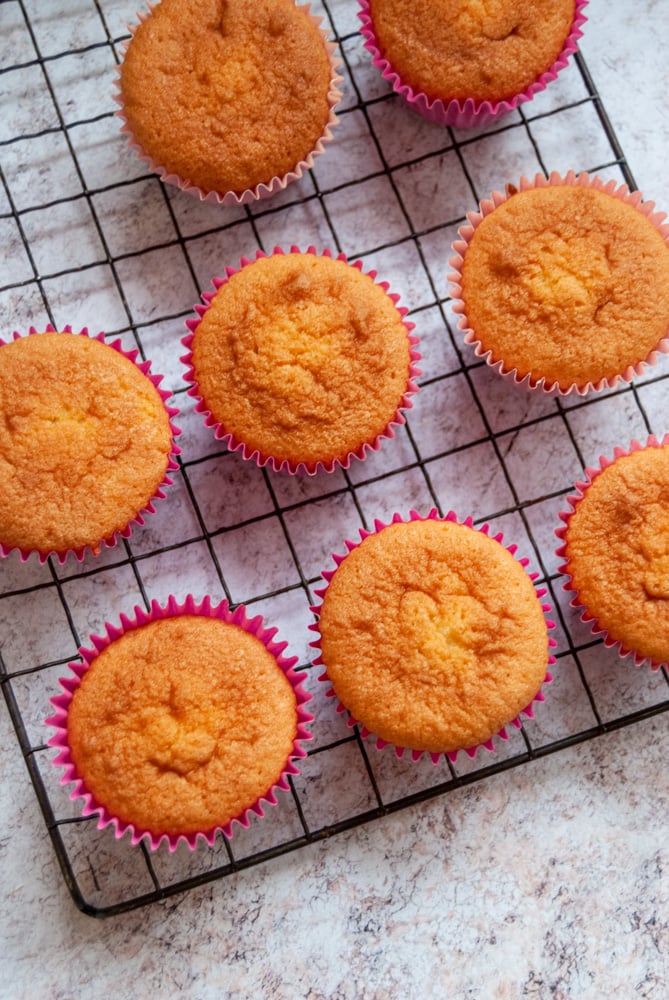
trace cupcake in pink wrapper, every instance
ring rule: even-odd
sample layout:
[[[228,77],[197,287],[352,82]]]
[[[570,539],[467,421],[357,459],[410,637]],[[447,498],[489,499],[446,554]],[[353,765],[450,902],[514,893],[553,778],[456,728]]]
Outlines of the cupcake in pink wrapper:
[[[23,561],[34,551],[42,563],[52,554],[63,563],[70,551],[81,561],[88,549],[97,555],[101,546],[115,546],[118,537],[129,537],[134,524],[143,524],[145,514],[154,512],[154,500],[165,497],[164,488],[172,482],[167,472],[177,469],[175,437],[181,432],[171,421],[178,411],[166,403],[170,394],[159,387],[162,377],[151,374],[149,363],[137,361],[138,351],[124,352],[120,339],[107,344],[102,333],[90,338],[86,329],[74,334],[68,325],[59,333],[49,324],[43,333],[31,328],[27,337],[14,333],[13,341],[0,341],[0,421],[10,430],[0,445],[0,556],[17,549]]]
[[[315,158],[322,153],[338,120],[333,110],[341,97],[339,63],[318,18],[311,14],[309,5],[298,7],[290,0],[225,0],[163,0],[137,15],[139,23],[129,27],[133,37],[125,44],[116,82],[115,98],[130,146],[162,179],[203,200],[224,205],[243,204],[275,194],[312,167]]]
[[[492,751],[494,737],[508,738],[506,726],[520,727],[520,714],[532,717],[534,701],[543,701],[542,684],[550,682],[551,647],[556,643],[547,633],[555,624],[544,617],[551,607],[542,602],[546,589],[535,590],[536,575],[526,573],[527,559],[515,559],[516,545],[504,546],[502,533],[490,537],[488,525],[475,529],[471,517],[460,523],[452,511],[442,519],[434,509],[424,518],[412,510],[407,521],[396,513],[388,525],[376,520],[373,532],[360,531],[360,542],[346,541],[347,555],[333,555],[336,568],[323,574],[327,586],[316,592],[322,603],[313,609],[319,621],[311,627],[319,636],[313,644],[326,671],[320,679],[330,685],[329,694],[339,700],[338,710],[350,712],[349,725],[361,724],[363,737],[375,733],[379,750],[393,744],[398,756],[411,749],[414,761],[427,751],[435,764],[443,753],[454,762],[462,749],[472,758],[480,746]]]
[[[484,200],[460,230],[450,258],[453,311],[461,317],[458,324],[479,357],[508,381],[527,389],[562,395],[610,389],[639,375],[663,353],[669,352],[669,227],[651,201],[644,202],[640,193],[584,173],[527,177]]]
[[[669,664],[669,434],[660,441],[651,435],[645,445],[633,440],[628,450],[616,447],[613,458],[600,457],[599,468],[586,468],[584,481],[575,483],[576,493],[567,498],[569,509],[559,514],[563,524],[556,532],[561,542],[556,554],[565,560],[559,570],[568,577],[563,589],[574,593],[570,606],[582,609],[581,621],[591,626],[594,635],[603,635],[606,647],[617,647],[622,658],[632,654],[636,666],[647,664],[653,671]]]
[[[253,260],[243,258],[238,269],[226,267],[224,278],[213,279],[214,292],[203,294],[204,305],[195,306],[198,316],[186,323],[191,332],[182,341],[189,352],[181,359],[188,367],[189,394],[198,400],[196,409],[205,415],[205,422],[231,450],[240,450],[244,458],[290,473],[314,473],[349,466],[351,458],[363,459],[369,449],[377,450],[384,437],[394,437],[394,427],[405,422],[402,411],[410,407],[418,371],[417,339],[411,335],[412,325],[385,282],[376,282],[376,271],[363,272],[361,263],[348,264],[344,256],[291,246],[289,253],[278,247],[269,256],[259,250]]]
[[[211,846],[218,832],[232,837],[234,821],[247,828],[252,814],[263,816],[265,804],[276,804],[276,790],[289,788],[288,777],[299,772],[294,761],[307,755],[301,744],[311,738],[306,725],[313,719],[304,706],[312,697],[302,689],[303,675],[293,671],[296,659],[283,656],[287,643],[275,641],[276,628],[266,628],[261,617],[248,618],[242,605],[231,611],[226,601],[213,606],[209,598],[197,603],[191,595],[181,604],[172,596],[164,607],[153,601],[149,613],[136,606],[132,617],[121,615],[120,626],[106,624],[106,635],[91,637],[92,648],[78,650],[84,662],[70,664],[71,675],[59,681],[65,692],[51,699],[56,713],[45,722],[57,730],[48,743],[60,750],[52,763],[65,769],[62,784],[75,783],[70,798],[83,800],[83,816],[99,814],[98,829],[112,825],[117,839],[129,831],[132,845],[144,838],[152,851],[165,841],[172,852],[182,840],[193,850],[201,837]]]
[[[397,0],[359,0],[363,35],[373,63],[412,110],[439,124],[464,128],[487,124],[504,116],[548,86],[575,51],[586,19],[583,12],[588,0],[536,0],[532,3],[513,3],[503,0],[481,5],[443,0],[415,0],[411,5]]]

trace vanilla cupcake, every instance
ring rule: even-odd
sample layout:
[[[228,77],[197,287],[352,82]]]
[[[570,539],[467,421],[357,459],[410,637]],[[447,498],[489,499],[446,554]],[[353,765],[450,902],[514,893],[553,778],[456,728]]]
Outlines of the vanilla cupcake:
[[[360,263],[349,265],[342,255],[333,259],[328,250],[319,256],[312,246],[303,254],[294,246],[288,254],[278,247],[270,257],[259,252],[254,261],[242,260],[240,270],[226,269],[227,279],[214,279],[215,293],[203,295],[205,305],[197,308],[200,316],[187,324],[193,333],[186,337],[189,391],[198,401],[197,410],[206,414],[206,421],[232,449],[241,449],[244,457],[290,472],[332,471],[336,466],[348,467],[352,457],[363,458],[369,448],[377,449],[383,437],[394,435],[393,427],[405,421],[401,411],[411,405],[418,356],[410,324],[385,283],[375,283],[375,272],[363,273]]]
[[[148,363],[136,364],[137,351],[126,355],[118,341],[107,345],[101,333],[97,338],[52,329],[0,343],[0,420],[9,432],[0,438],[0,553],[18,549],[24,559],[35,551],[42,562],[52,553],[63,561],[70,550],[81,559],[87,548],[97,553],[102,544],[113,544],[118,534],[128,537],[133,522],[142,523],[144,513],[153,511],[153,499],[165,496],[162,487],[171,483],[167,470],[176,469],[174,436],[180,432],[170,422],[176,410],[165,405],[169,394],[159,389],[160,377],[150,375]]]
[[[348,555],[334,557],[337,569],[323,574],[328,584],[319,594],[322,604],[313,609],[318,615],[316,647],[326,672],[321,679],[332,685],[333,693],[367,733],[376,734],[379,748],[387,743],[419,753],[448,754],[453,760],[462,748],[472,755],[480,744],[491,748],[494,735],[506,736],[506,725],[519,725],[519,713],[532,714],[532,701],[543,700],[541,685],[551,679],[546,669],[550,661],[547,610],[525,569],[527,561],[514,559],[515,547],[505,548],[501,535],[491,539],[486,529],[475,530],[470,519],[460,524],[453,513],[441,520],[433,510],[426,519],[413,512],[406,523],[397,514],[388,526],[377,522],[375,533],[362,532],[359,545],[347,541]]]
[[[413,110],[440,124],[464,127],[484,124],[503,116],[544,88],[566,64],[582,34],[584,0],[536,0],[531,4],[518,0],[498,0],[475,4],[462,0],[416,0],[411,5],[398,0],[359,0],[365,45],[385,78]]]
[[[601,458],[599,468],[586,469],[586,481],[577,484],[577,493],[568,498],[569,509],[559,515],[564,524],[557,532],[562,542],[557,554],[565,560],[559,569],[569,577],[564,589],[573,592],[572,606],[582,609],[582,621],[590,624],[595,635],[604,633],[607,646],[617,645],[622,655],[633,654],[636,664],[648,663],[654,671],[669,663],[669,438],[668,434],[661,442],[651,436],[644,447],[634,440],[628,452],[617,447],[613,460]]]
[[[320,20],[289,0],[161,0],[134,28],[120,70],[117,99],[125,130],[134,149],[164,179],[201,198],[225,204],[240,203],[275,193],[308,169],[330,139],[340,82],[332,46],[320,28]]]
[[[620,381],[629,381],[669,349],[669,227],[662,225],[665,215],[655,212],[653,202],[642,202],[640,193],[630,194],[626,186],[571,172],[566,177],[537,175],[533,181],[522,178],[518,189],[508,185],[506,193],[496,192],[471,215],[452,248],[458,256],[451,258],[454,311],[462,316],[459,325],[479,355],[504,376],[527,387],[565,394],[612,388]]]
[[[84,662],[70,664],[71,674],[60,681],[65,693],[51,699],[56,713],[46,722],[57,730],[49,743],[61,750],[52,763],[65,768],[62,783],[75,783],[71,798],[83,798],[83,815],[99,814],[98,828],[113,825],[117,838],[129,831],[132,844],[145,838],[153,850],[164,840],[172,851],[183,840],[193,849],[199,836],[212,844],[219,831],[231,837],[233,821],[248,827],[251,812],[263,816],[263,803],[276,804],[276,789],[288,789],[287,777],[298,772],[293,760],[306,756],[301,743],[311,737],[305,726],[312,718],[303,706],[311,698],[301,688],[302,676],[292,670],[297,658],[284,658],[285,643],[273,641],[277,629],[266,629],[260,617],[249,619],[241,605],[232,612],[225,601],[213,607],[208,598],[198,603],[191,596],[181,605],[172,596],[164,607],[154,602],[149,613],[135,607],[135,618],[121,617],[122,627],[107,625],[105,637],[92,637],[93,648],[79,650]]]

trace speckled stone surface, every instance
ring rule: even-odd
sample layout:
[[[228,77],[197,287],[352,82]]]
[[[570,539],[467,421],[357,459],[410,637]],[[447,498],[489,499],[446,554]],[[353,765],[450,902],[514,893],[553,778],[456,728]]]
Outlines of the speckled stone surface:
[[[641,998],[665,1000],[669,978],[668,714],[598,737],[149,907],[102,921],[78,913],[62,878],[4,703],[0,707],[0,997],[6,1000],[170,997],[368,1000],[425,997],[480,1000]],[[183,319],[154,322],[156,315],[188,309],[214,273],[211,261],[235,260],[256,245],[300,239],[327,245],[332,237],[321,212],[289,190],[276,201],[291,212],[260,212],[253,229],[243,210],[229,210],[226,230],[214,230],[211,207],[170,192],[171,216],[151,179],[132,184],[122,205],[107,187],[142,175],[142,168],[124,148],[96,95],[106,90],[114,61],[105,47],[51,61],[49,74],[64,121],[90,120],[68,132],[111,254],[123,256],[112,275],[84,198],[20,216],[56,320],[112,330],[138,322],[146,352],[171,386],[181,377],[176,355]],[[216,447],[181,397],[188,482],[180,474],[164,507],[131,542],[150,597],[195,590],[223,597],[192,502],[194,495],[235,600],[279,590],[253,606],[281,626],[300,662],[308,661],[307,604],[273,502],[289,507],[283,518],[300,565],[309,577],[319,574],[329,554],[366,519],[432,503],[425,479],[415,468],[407,433],[351,472],[359,507],[340,489],[342,476],[326,481],[264,477],[233,455],[209,461]],[[632,393],[602,398],[589,407],[565,401],[570,438],[552,400],[510,392],[484,368],[477,368],[469,385],[461,374],[424,386],[409,422],[441,501],[491,519],[532,558],[536,556],[517,512],[503,514],[511,495],[470,398],[475,391],[521,499],[546,572],[555,572],[553,530],[563,497],[542,500],[542,489],[565,490],[579,470],[577,447],[588,462],[645,429]],[[640,188],[669,209],[669,73],[666,59],[669,25],[665,0],[590,0],[583,53]],[[384,177],[374,176],[357,187],[356,202],[336,185],[380,169],[361,110],[353,110],[315,171],[344,249],[366,255],[420,315],[425,370],[433,375],[455,372],[459,365],[434,306],[430,280],[442,281],[449,240],[448,226],[421,238],[424,268],[411,240],[383,249],[380,230],[392,241],[407,225]],[[76,644],[48,569],[7,559],[0,566],[0,650],[10,672],[73,656]],[[84,577],[69,563],[57,572],[78,635],[85,638],[115,611],[140,600],[137,577],[117,549],[82,567],[109,571]],[[452,150],[395,171],[394,179],[415,227],[441,224],[473,204]],[[0,161],[18,210],[81,191],[58,131],[30,141],[41,151],[39,169],[26,156],[28,140],[0,147]],[[309,757],[298,789],[308,821],[331,822],[374,805],[346,743],[334,754]],[[152,889],[143,860],[105,834],[81,834],[77,825],[63,828],[82,885],[92,898]],[[590,102],[532,121],[531,131],[548,169],[588,168],[611,158]],[[597,646],[585,645],[580,660],[604,721],[667,699],[666,678],[634,670]],[[0,76],[0,139],[58,126],[36,65]],[[594,724],[572,657],[563,655],[547,703],[526,730],[536,747]],[[464,151],[470,175],[480,193],[539,165],[526,129],[518,128],[473,143]],[[100,16],[91,0],[68,0],[66,18],[31,0],[26,6],[43,55],[99,42]],[[2,284],[18,283],[0,298],[4,335],[45,315],[28,260],[6,218]],[[389,126],[387,101],[367,110],[388,164],[442,148],[444,134],[406,113]],[[62,667],[56,666],[11,680],[33,747],[45,739],[41,719]],[[331,9],[356,81],[368,99],[386,92],[356,38],[355,2],[332,0]],[[412,766],[367,747],[378,786],[387,802],[435,781],[431,764]],[[34,56],[18,2],[0,4],[2,64],[29,63]],[[226,861],[221,847],[210,856],[156,856],[155,869],[165,883]],[[656,433],[669,431],[666,384],[648,376],[635,390]],[[531,105],[533,116],[584,96],[581,77],[568,71]],[[564,622],[557,631],[558,654],[590,637],[558,591]],[[347,735],[343,721],[317,696],[316,746]],[[61,819],[76,815],[76,808],[58,788],[44,750],[36,758]],[[240,857],[271,843],[271,825],[256,824],[232,844]],[[111,36],[121,36],[135,9],[117,0],[102,0]],[[288,797],[272,819],[290,837],[300,831]],[[175,219],[189,243],[192,274],[173,245]],[[501,755],[523,751],[517,733]],[[463,775],[481,765],[464,759],[456,768]],[[240,504],[251,522],[235,527]],[[342,107],[356,105],[350,83]],[[551,462],[536,462],[538,450],[551,454]],[[0,216],[9,209],[0,187]],[[92,264],[72,278],[67,269]],[[153,553],[173,541],[180,548]]]
[[[669,888],[665,824],[669,801],[666,777],[667,723],[660,718],[598,739],[368,825],[293,855],[140,911],[101,922],[80,914],[73,906],[61,878],[24,772],[3,752],[0,779],[16,819],[3,839],[3,996],[117,997],[121,1000],[153,996],[232,997],[391,998],[399,996],[528,997],[661,997],[666,984],[669,943]],[[11,735],[3,715],[2,745],[11,747]]]

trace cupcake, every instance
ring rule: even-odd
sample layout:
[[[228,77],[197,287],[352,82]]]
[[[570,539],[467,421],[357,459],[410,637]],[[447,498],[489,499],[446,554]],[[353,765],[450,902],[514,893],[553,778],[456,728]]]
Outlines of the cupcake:
[[[575,593],[570,605],[582,609],[581,621],[590,623],[595,634],[604,633],[606,646],[617,645],[622,656],[633,654],[637,666],[646,663],[654,670],[669,664],[669,438],[669,434],[660,442],[651,436],[644,447],[634,440],[628,452],[617,447],[612,460],[601,457],[599,469],[586,468],[586,481],[575,484],[577,493],[568,498],[569,510],[559,515],[564,524],[556,533],[562,541],[557,554],[565,560],[559,570],[569,577],[564,589]]]
[[[509,186],[505,194],[494,192],[459,232],[461,239],[452,245],[457,256],[451,259],[454,306],[466,341],[500,373],[518,384],[562,394],[612,388],[620,381],[629,381],[669,349],[669,227],[661,224],[666,217],[625,187],[571,171],[566,177],[537,175],[533,181],[521,178],[519,189]]]
[[[443,520],[433,511],[424,519],[412,511],[407,523],[396,514],[388,526],[375,522],[376,533],[361,532],[361,543],[347,542],[348,555],[333,557],[338,568],[324,574],[328,586],[317,592],[322,598],[315,629],[324,675],[340,703],[363,728],[363,734],[376,733],[379,748],[388,743],[413,750],[415,758],[427,750],[436,759],[445,752],[453,761],[462,748],[472,757],[480,744],[492,749],[494,734],[507,739],[506,725],[519,725],[519,713],[532,714],[531,703],[543,699],[540,686],[551,679],[546,669],[550,661],[547,628],[554,625],[544,619],[543,591],[536,592],[524,560],[514,559],[515,545],[505,549],[501,535],[489,537],[487,525],[476,531],[470,519],[460,524],[452,512]]]
[[[544,88],[566,66],[568,57],[575,51],[585,19],[582,12],[587,0],[539,0],[532,3],[510,0],[474,4],[460,0],[416,0],[411,5],[397,0],[359,0],[366,47],[373,57],[373,63],[410,107],[425,117],[440,124],[463,127],[485,124],[503,116]]]
[[[163,179],[203,199],[224,204],[243,203],[273,194],[301,176],[331,138],[331,127],[337,122],[333,109],[341,95],[333,44],[327,42],[318,19],[289,0],[162,0],[134,27],[119,71],[117,100],[131,146]]]
[[[130,830],[133,845],[145,837],[153,850],[164,840],[173,851],[181,839],[194,849],[199,835],[212,845],[218,830],[230,837],[234,820],[248,826],[250,812],[263,816],[263,802],[276,803],[275,790],[288,788],[287,775],[298,773],[292,759],[306,756],[300,742],[310,738],[305,726],[312,718],[302,706],[311,698],[301,689],[301,677],[292,670],[297,658],[282,657],[286,644],[273,641],[277,629],[266,629],[260,617],[248,619],[242,606],[231,612],[226,602],[213,607],[208,598],[198,604],[189,596],[181,606],[172,596],[164,608],[153,602],[149,614],[136,607],[133,620],[121,615],[121,628],[107,625],[105,637],[92,636],[93,649],[80,649],[83,663],[70,663],[71,675],[60,681],[65,693],[51,700],[57,712],[46,722],[58,730],[48,743],[61,749],[53,764],[66,767],[61,783],[76,782],[71,798],[84,798],[83,815],[100,814],[98,829],[113,824],[117,839]]]
[[[333,258],[328,250],[319,256],[312,246],[304,254],[293,246],[288,254],[278,247],[270,257],[259,251],[254,261],[242,259],[239,271],[226,267],[226,279],[214,279],[215,292],[203,295],[205,305],[196,307],[199,317],[186,323],[192,332],[183,342],[190,352],[182,359],[188,366],[189,393],[198,400],[197,409],[206,414],[206,422],[232,450],[241,449],[244,457],[291,472],[332,471],[336,465],[348,467],[352,456],[363,458],[368,448],[378,449],[381,437],[394,435],[393,425],[405,423],[400,410],[411,406],[409,395],[416,391],[416,340],[409,334],[414,325],[405,321],[406,310],[397,307],[398,296],[388,294],[386,283],[375,284],[376,272],[363,273],[360,262],[350,266],[343,255]]]
[[[0,440],[0,554],[18,548],[23,559],[35,551],[42,562],[52,553],[63,562],[70,550],[81,560],[87,548],[97,554],[101,545],[114,545],[118,533],[128,538],[133,521],[142,524],[144,513],[153,511],[153,499],[164,496],[162,486],[172,483],[166,471],[176,469],[174,435],[180,433],[169,418],[178,412],[164,403],[170,394],[159,389],[160,377],[151,376],[149,363],[136,363],[137,351],[125,354],[119,340],[107,345],[102,335],[73,334],[68,326],[58,333],[50,325],[46,331],[0,342],[0,417],[7,431]]]

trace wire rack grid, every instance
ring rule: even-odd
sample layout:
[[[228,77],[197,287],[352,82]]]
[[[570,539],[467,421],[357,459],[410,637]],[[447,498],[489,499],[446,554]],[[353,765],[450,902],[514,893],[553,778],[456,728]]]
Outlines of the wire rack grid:
[[[116,914],[271,859],[348,828],[669,709],[668,674],[639,670],[594,639],[563,595],[554,552],[557,515],[584,466],[619,444],[666,431],[667,363],[617,391],[570,400],[521,393],[499,379],[463,345],[452,315],[445,278],[451,243],[465,216],[483,196],[526,173],[586,170],[636,186],[581,55],[541,95],[497,124],[469,132],[435,126],[410,113],[388,90],[361,45],[355,0],[331,0],[315,4],[339,45],[346,84],[334,140],[309,174],[273,199],[246,208],[220,209],[164,186],[127,150],[114,113],[111,78],[135,8],[119,0],[1,0],[0,230],[3,249],[0,295],[4,334],[52,323],[99,330],[139,351],[165,379],[179,408],[182,451],[174,485],[154,515],[127,540],[82,563],[5,559],[0,571],[0,680],[17,736],[63,874],[78,907],[92,915]],[[150,854],[81,818],[52,765],[44,723],[59,678],[83,641],[135,605],[190,593],[245,604],[274,624],[307,671],[315,738],[299,775],[268,816],[211,847]],[[545,705],[492,754],[460,755],[457,762],[401,759],[361,736],[324,696],[308,646],[313,590],[335,551],[375,519],[435,507],[487,522],[516,544],[547,585],[557,620],[557,665]],[[314,478],[274,474],[221,449],[186,396],[179,340],[201,290],[241,256],[291,243],[331,248],[378,270],[410,310],[423,355],[421,387],[404,428],[363,463]]]

